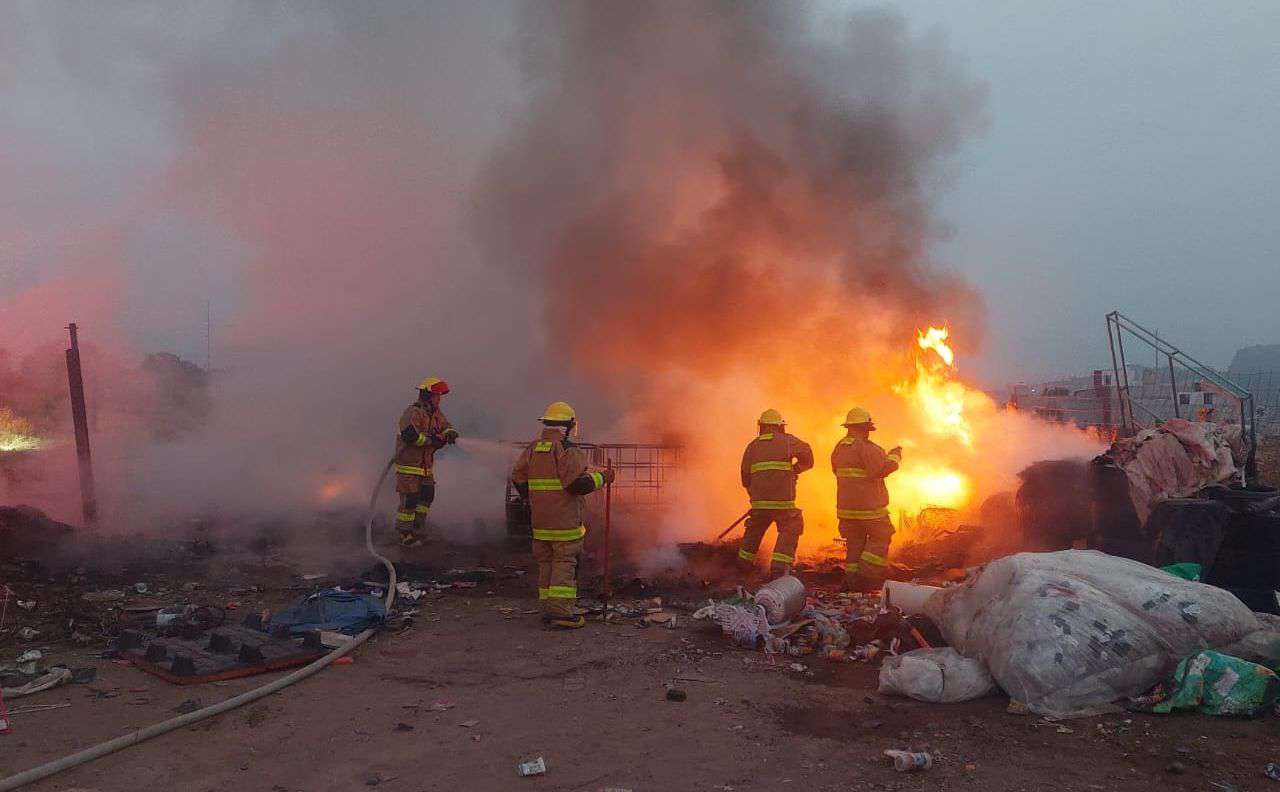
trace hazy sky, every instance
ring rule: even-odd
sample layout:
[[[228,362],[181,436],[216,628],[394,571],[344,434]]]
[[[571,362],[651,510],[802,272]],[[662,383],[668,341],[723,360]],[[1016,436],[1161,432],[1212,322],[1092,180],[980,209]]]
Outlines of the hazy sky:
[[[984,359],[974,369],[996,380],[1080,372],[1109,363],[1103,315],[1116,308],[1208,363],[1225,367],[1238,346],[1280,341],[1280,148],[1280,2],[1172,3],[1160,0],[1116,2],[1020,2],[996,0],[979,4],[911,0],[894,4],[915,24],[938,31],[989,87],[989,130],[966,146],[957,161],[957,178],[946,194],[942,211],[955,236],[938,250],[941,258],[969,275],[987,297],[989,335]]]
[[[1239,345],[1280,341],[1280,265],[1280,145],[1280,3],[1270,1],[1221,3],[1004,1],[973,3],[909,0],[894,3],[914,30],[940,35],[989,89],[986,131],[969,139],[954,159],[940,214],[952,233],[934,249],[937,260],[970,276],[987,299],[988,337],[982,358],[960,363],[993,384],[1090,369],[1108,362],[1103,315],[1116,307],[1209,362],[1224,366]],[[48,252],[60,245],[67,228],[130,215],[147,175],[172,155],[164,64],[183,62],[182,50],[215,45],[232,62],[224,3],[198,3],[196,14],[180,14],[165,4],[126,6],[106,24],[82,6],[17,3],[17,24],[0,31],[0,178],[22,187],[0,211],[0,297],[56,274]],[[128,301],[128,324],[142,344],[204,359],[203,293],[214,294],[215,329],[236,303],[240,284],[215,262],[239,254],[234,244],[176,213],[131,223],[130,267],[143,273],[149,289]],[[450,111],[475,118],[476,139],[456,141],[464,159],[483,157],[477,142],[497,132],[517,86],[515,56],[502,51],[508,27],[473,10],[461,16],[471,43],[449,59],[459,69],[448,79]],[[278,26],[247,25],[240,35],[246,54],[262,50],[266,35],[324,36],[324,30],[293,29],[284,14]],[[164,262],[170,256],[207,258],[203,283],[177,282]],[[171,42],[156,44],[154,19],[167,13],[178,27]]]

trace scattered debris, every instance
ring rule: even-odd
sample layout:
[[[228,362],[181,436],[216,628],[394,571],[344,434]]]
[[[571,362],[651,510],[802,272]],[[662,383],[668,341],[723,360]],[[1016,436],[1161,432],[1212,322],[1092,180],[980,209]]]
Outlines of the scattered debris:
[[[547,767],[543,757],[539,757],[535,760],[519,763],[517,766],[517,774],[522,777],[536,776],[545,774],[547,771]]]
[[[199,700],[193,699],[186,699],[171,710],[179,714],[188,714],[204,707]]]
[[[1152,702],[1150,710],[1157,713],[1168,713],[1177,709],[1195,709],[1204,715],[1254,715],[1272,708],[1280,697],[1280,676],[1263,666],[1213,651],[1202,651],[1180,662],[1168,687],[1158,686],[1164,694],[1156,693],[1150,696],[1159,699]]]
[[[686,701],[687,697],[687,693],[683,689],[675,688],[669,688],[666,692],[666,697],[667,701],[680,702]]]
[[[67,708],[71,706],[71,702],[62,702],[64,703],[30,705],[10,710],[6,713],[10,716],[57,709]]]
[[[1263,769],[1264,776],[1273,781],[1280,781],[1280,764],[1274,763],[1267,763]]]
[[[90,603],[113,602],[123,600],[125,596],[123,590],[113,589],[99,591],[89,592],[82,594],[82,599]]]
[[[915,752],[900,750],[886,750],[882,753],[893,761],[895,770],[899,772],[910,772],[925,771],[931,769],[933,765],[933,758],[928,752]]]
[[[414,730],[416,728],[412,725],[404,722],[398,722],[394,728],[395,731],[400,732],[409,732]]]
[[[458,726],[465,728],[472,728],[478,725],[481,722],[477,719],[471,719],[459,723]]]

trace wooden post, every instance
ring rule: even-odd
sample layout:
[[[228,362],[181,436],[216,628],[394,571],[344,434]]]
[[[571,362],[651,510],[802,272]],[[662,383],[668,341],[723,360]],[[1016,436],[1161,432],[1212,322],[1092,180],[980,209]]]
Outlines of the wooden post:
[[[87,414],[78,341],[78,329],[75,323],[69,324],[71,347],[65,351],[76,445],[82,503],[82,512],[85,525],[90,526],[96,523],[97,511],[94,479],[92,466]]]

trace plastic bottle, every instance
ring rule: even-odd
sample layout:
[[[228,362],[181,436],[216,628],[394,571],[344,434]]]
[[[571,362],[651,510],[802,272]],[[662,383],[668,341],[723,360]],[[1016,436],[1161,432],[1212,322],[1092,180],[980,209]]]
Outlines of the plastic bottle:
[[[899,772],[909,772],[924,771],[930,769],[933,763],[932,756],[926,752],[915,752],[899,750],[885,750],[884,755],[892,759],[894,763],[895,770]]]

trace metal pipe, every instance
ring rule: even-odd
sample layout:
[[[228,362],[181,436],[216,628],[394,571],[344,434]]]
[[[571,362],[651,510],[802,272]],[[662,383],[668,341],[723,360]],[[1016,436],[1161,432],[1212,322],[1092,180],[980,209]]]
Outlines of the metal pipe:
[[[1123,404],[1127,406],[1129,424],[1126,427],[1128,431],[1137,432],[1137,427],[1136,418],[1133,413],[1133,405],[1131,387],[1128,377],[1127,364],[1124,351],[1123,338],[1123,334],[1120,329],[1119,325],[1117,325],[1116,341],[1119,353],[1121,369],[1124,381],[1124,400]]]
[[[86,526],[96,524],[97,514],[96,493],[92,465],[86,403],[85,398],[78,342],[78,328],[76,323],[70,323],[68,327],[70,334],[70,347],[65,353],[77,455],[82,503],[82,515]]]
[[[603,564],[602,601],[603,606],[602,613],[602,621],[607,621],[611,594],[610,571],[611,498],[612,488],[612,480],[605,487],[604,531],[603,544]],[[612,479],[613,469],[612,457],[607,459],[606,469]]]
[[[1113,376],[1117,405],[1120,409],[1120,422],[1122,430],[1127,429],[1123,400],[1120,390],[1120,374],[1112,329],[1114,311],[1113,314],[1108,314],[1106,319],[1109,345],[1113,364]],[[1107,413],[1110,413],[1110,393],[1108,393]]]
[[[1174,366],[1173,355],[1167,355],[1173,400],[1173,411],[1174,417],[1180,417],[1178,397],[1178,391]]]

